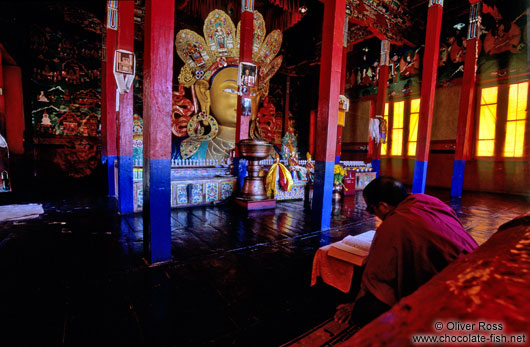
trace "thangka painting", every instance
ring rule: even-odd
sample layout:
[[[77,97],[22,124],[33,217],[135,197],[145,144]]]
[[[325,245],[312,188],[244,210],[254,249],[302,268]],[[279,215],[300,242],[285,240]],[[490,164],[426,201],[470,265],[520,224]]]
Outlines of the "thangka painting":
[[[101,43],[100,28],[102,24],[93,16],[89,16],[90,20],[86,21],[79,21],[80,14],[76,10],[65,8],[65,20],[74,30],[60,30],[46,26],[34,25],[31,29],[31,49],[33,65],[32,78],[33,85],[32,112],[34,131],[36,135],[65,135],[98,136],[100,131],[101,98],[100,94],[101,76]],[[74,115],[68,119],[70,126],[64,126],[66,114]]]
[[[43,19],[42,23],[36,22],[30,29],[31,88],[29,91],[31,98],[33,133],[36,145],[35,152],[37,161],[54,162],[53,173],[60,173],[75,177],[84,177],[90,175],[97,166],[100,154],[98,146],[101,129],[101,57],[103,24],[94,16],[81,9],[65,7],[62,10],[64,14],[63,21],[51,22]],[[52,13],[58,9],[51,4],[48,9]],[[38,146],[42,143],[53,144],[55,146]],[[42,12],[42,18],[46,18],[48,14]],[[51,174],[47,167],[46,174]]]

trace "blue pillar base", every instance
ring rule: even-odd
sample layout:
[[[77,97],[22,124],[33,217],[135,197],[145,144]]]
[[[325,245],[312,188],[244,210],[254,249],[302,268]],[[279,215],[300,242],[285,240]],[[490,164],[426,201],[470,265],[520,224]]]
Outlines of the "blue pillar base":
[[[466,161],[464,160],[455,160],[454,162],[451,189],[451,197],[460,197],[462,196],[464,177],[465,167]]]
[[[412,189],[412,193],[425,193],[426,179],[428,162],[426,161],[420,161],[416,160],[415,162],[413,182]]]
[[[328,162],[316,161],[315,166],[315,179],[313,191],[312,209],[312,213],[315,224],[320,230],[326,230],[330,228],[332,205],[332,197],[334,174],[334,167],[335,163],[331,161]]]
[[[238,181],[238,191],[241,191],[243,187],[244,182],[244,178],[248,175],[247,168],[247,160],[240,158],[234,158],[234,170],[236,175],[237,173]]]
[[[371,162],[373,171],[376,172],[376,177],[379,177],[380,173],[380,159],[372,159],[372,161]]]
[[[111,196],[116,196],[115,177],[115,172],[114,168],[115,162],[118,158],[115,156],[102,156],[102,161],[103,165],[107,167],[108,190],[108,195]]]
[[[121,214],[125,214],[132,213],[134,209],[133,190],[133,156],[117,156],[118,168],[118,212]]]
[[[170,159],[154,159],[144,158],[144,181],[143,194],[144,198],[143,209],[143,231],[144,249],[148,260],[152,263],[161,262],[171,260],[171,173],[171,163]]]

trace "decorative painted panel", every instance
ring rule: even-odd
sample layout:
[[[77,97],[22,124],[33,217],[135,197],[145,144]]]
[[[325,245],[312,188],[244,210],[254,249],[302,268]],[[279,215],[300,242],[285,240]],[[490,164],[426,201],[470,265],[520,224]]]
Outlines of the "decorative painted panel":
[[[140,186],[136,188],[135,197],[136,197],[135,202],[135,209],[141,209],[143,206],[143,188],[144,187]]]
[[[200,203],[203,202],[203,184],[193,184],[191,187],[191,203],[194,204]]]
[[[184,207],[192,205],[205,204],[210,204],[228,198],[233,194],[235,185],[237,181],[234,177],[227,181],[227,178],[215,178],[213,177],[208,180],[171,180],[171,207]],[[143,188],[142,181],[134,181],[134,211],[138,212],[142,210],[143,202]]]
[[[187,190],[187,186],[183,184],[179,184],[178,186],[177,184],[177,200],[176,198],[177,204],[187,204],[188,202]]]
[[[206,201],[209,202],[217,201],[218,199],[218,191],[219,191],[217,182],[213,183],[206,183]]]
[[[234,184],[231,182],[222,182],[221,185],[221,189],[220,198],[221,200],[225,200],[226,199],[232,195],[233,191]]]
[[[290,191],[284,191],[280,188],[277,189],[276,200],[289,200],[304,199],[305,188],[305,184],[301,184],[303,185],[294,185]]]
[[[176,182],[171,182],[171,199],[170,197],[171,203],[171,207],[175,207],[177,204],[177,186]]]

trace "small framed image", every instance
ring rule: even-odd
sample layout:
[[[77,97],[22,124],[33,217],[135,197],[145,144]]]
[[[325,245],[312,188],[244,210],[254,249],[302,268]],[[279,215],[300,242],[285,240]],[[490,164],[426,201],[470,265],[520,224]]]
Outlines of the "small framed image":
[[[131,75],[135,74],[134,73],[134,53],[120,50],[116,50],[116,63],[115,70],[116,72]]]
[[[241,100],[241,114],[244,116],[251,116],[251,100],[252,99],[243,97]]]
[[[242,62],[239,66],[238,85],[248,87],[249,89],[257,85],[257,66],[254,64],[246,62]]]
[[[130,89],[135,76],[135,56],[133,52],[119,49],[114,52],[114,75],[117,85],[118,90],[120,94],[127,93]]]
[[[348,110],[349,112],[349,100],[346,96],[342,95],[339,95],[339,110],[347,112]]]

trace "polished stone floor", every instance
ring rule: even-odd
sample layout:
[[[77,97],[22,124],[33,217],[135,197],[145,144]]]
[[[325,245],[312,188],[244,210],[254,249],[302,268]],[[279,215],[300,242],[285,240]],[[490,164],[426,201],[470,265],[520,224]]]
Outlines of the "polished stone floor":
[[[86,192],[82,197],[75,194],[34,195],[8,199],[2,202],[41,202],[46,212],[36,220],[0,223],[0,346],[103,346],[200,346],[204,345],[275,346],[288,341],[331,316],[336,306],[350,297],[322,283],[310,288],[312,258],[317,248],[345,237],[375,228],[376,220],[364,212],[364,203],[360,195],[348,198],[335,209],[331,230],[322,232],[311,224],[311,215],[300,201],[278,203],[276,210],[245,213],[229,204],[176,210],[172,212],[172,261],[159,266],[148,266],[143,256],[142,215],[117,216],[113,199]],[[468,192],[462,199],[451,201],[446,190],[428,191],[450,204],[457,212],[467,230],[482,244],[498,226],[530,209],[530,200],[520,197]]]

